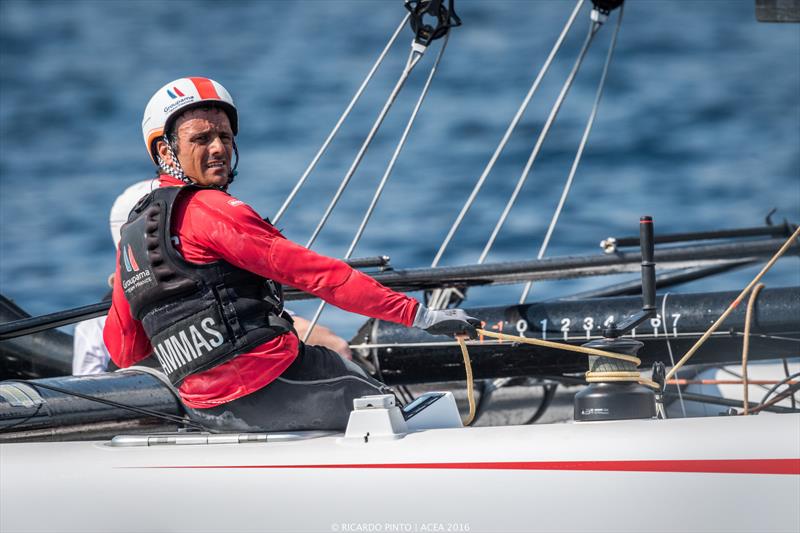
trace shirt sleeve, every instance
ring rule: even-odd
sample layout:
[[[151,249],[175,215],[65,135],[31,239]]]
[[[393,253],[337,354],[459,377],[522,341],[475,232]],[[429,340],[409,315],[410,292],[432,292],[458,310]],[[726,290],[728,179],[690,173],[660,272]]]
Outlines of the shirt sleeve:
[[[107,371],[109,356],[103,338],[103,329],[106,317],[97,317],[77,324],[74,335],[72,375],[80,375],[98,374]]]
[[[111,358],[119,368],[125,368],[135,364],[148,356],[152,351],[152,347],[141,323],[133,318],[130,311],[130,307],[124,295],[121,283],[118,249],[112,296],[112,304],[107,317],[103,331],[103,338]]]
[[[190,225],[193,243],[182,242],[183,249],[187,250],[187,244],[211,250],[229,263],[259,275],[313,294],[336,306],[348,311],[409,326],[413,323],[418,302],[414,299],[385,287],[370,277],[352,268],[342,261],[319,254],[288,240],[246,204],[219,191],[202,190],[194,194],[183,213],[182,225]],[[183,254],[187,260],[192,261],[191,255]]]

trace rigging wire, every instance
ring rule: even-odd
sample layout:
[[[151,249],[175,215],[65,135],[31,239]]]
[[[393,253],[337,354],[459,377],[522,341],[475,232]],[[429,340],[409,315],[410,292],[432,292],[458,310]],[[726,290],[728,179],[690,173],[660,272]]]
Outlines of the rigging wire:
[[[553,124],[570,89],[597,32],[602,24],[592,21],[587,35],[577,58],[550,112],[533,149],[517,182],[515,187],[500,216],[478,260],[478,264],[483,264],[510,212],[529,175],[534,163],[537,158]]]
[[[437,348],[458,346],[456,341],[441,341],[421,342],[415,341],[413,342],[359,343],[350,344],[349,347],[355,350],[369,350],[395,348],[419,348],[430,347]],[[467,343],[471,346],[487,346],[502,345],[503,341],[484,340]],[[564,342],[578,342],[585,343],[587,339],[584,335],[577,335],[566,338]],[[702,334],[699,332],[686,332],[677,334],[678,338],[693,340],[691,338]],[[646,339],[660,339],[660,336],[653,334],[641,334],[637,333],[635,338]],[[728,331],[714,333],[715,337],[729,338],[731,334]],[[728,372],[737,377],[742,378],[738,374],[732,373],[723,367],[719,369]],[[602,335],[593,335],[589,339],[597,339],[602,338]],[[718,367],[717,363],[709,366]]]
[[[574,160],[557,206],[552,217],[543,241],[537,254],[537,259],[543,258],[570,191],[576,173],[595,120],[603,93],[610,65],[613,57],[624,12],[624,4],[619,9],[616,26],[613,33],[596,93],[595,99]],[[529,280],[524,287],[519,303],[524,304],[534,283]]]
[[[418,63],[427,48],[413,41],[408,59],[401,75],[391,92],[368,134],[341,182],[333,198],[327,207],[320,221],[306,244],[306,248],[311,248],[316,239],[323,228],[361,162],[379,129],[401,90],[405,84],[413,69]]]
[[[663,297],[662,302],[662,307],[661,320],[665,336],[666,343],[668,350],[671,365],[674,366],[675,362],[670,340],[669,339],[669,334],[666,323],[666,303],[670,293],[667,292]],[[683,397],[680,385],[676,383],[677,393],[683,417],[686,418],[687,414]],[[665,390],[666,388],[666,382],[665,380]]]
[[[680,379],[673,379],[669,381],[670,384],[689,385],[741,385],[745,382],[740,379],[736,380],[720,379]],[[765,380],[748,380],[748,384],[761,386],[768,385],[773,385],[781,382],[774,379],[769,379]],[[791,380],[787,381],[783,380],[783,384],[793,384],[797,382]],[[767,387],[761,387],[765,389]]]
[[[575,20],[585,0],[578,0],[571,14],[529,90],[523,101],[505,132],[488,163],[475,185],[457,217],[440,246],[430,266],[435,268],[439,263],[453,236],[462,223],[464,217],[471,207],[489,174],[506,145],[512,133],[518,124],[530,101],[539,87],[553,60]]]
[[[385,187],[394,169],[397,160],[407,140],[422,105],[428,93],[439,64],[448,44],[450,32],[446,34],[423,87],[387,167],[376,189],[369,205],[353,238],[342,260],[350,259],[358,244],[375,209]],[[306,342],[319,319],[326,305],[324,299],[319,305],[311,321],[303,341]]]
[[[346,108],[340,116],[332,130],[292,190],[289,195],[273,218],[272,223],[275,226],[282,217],[291,203],[302,187],[337,134],[342,125],[359,99],[392,46],[396,40],[405,24],[409,21],[410,13],[405,16],[392,35]]]

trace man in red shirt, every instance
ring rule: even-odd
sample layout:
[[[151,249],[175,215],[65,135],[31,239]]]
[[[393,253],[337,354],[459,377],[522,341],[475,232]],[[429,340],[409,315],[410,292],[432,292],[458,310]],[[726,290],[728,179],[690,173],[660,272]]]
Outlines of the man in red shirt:
[[[296,429],[344,429],[354,397],[389,392],[388,388],[330,350],[300,342],[283,307],[281,284],[291,285],[349,311],[409,326],[420,327],[434,334],[475,334],[476,321],[458,309],[431,311],[408,296],[392,291],[341,261],[318,254],[290,241],[246,204],[225,192],[236,173],[238,117],[232,98],[221,84],[206,78],[181,78],[162,87],[148,102],[142,125],[147,150],[159,170],[159,186],[135,206],[122,230],[110,312],[104,330],[104,339],[115,365],[129,367],[153,352],[179,393],[190,415],[215,429],[261,431]]]

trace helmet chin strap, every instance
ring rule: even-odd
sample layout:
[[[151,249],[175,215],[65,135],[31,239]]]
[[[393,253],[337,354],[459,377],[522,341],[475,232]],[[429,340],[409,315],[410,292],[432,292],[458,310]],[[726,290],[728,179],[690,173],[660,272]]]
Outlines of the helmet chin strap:
[[[239,155],[238,148],[234,139],[232,142],[235,158],[235,160],[230,172],[228,181],[222,190],[226,190],[234,180],[238,173],[237,169],[239,161]]]
[[[160,155],[157,157],[159,168],[164,172],[188,184],[192,184],[193,182],[190,178],[186,176],[181,166],[171,143],[168,138],[165,136],[161,138],[165,143],[171,160],[169,163],[163,159]]]
[[[157,158],[160,170],[182,181],[187,184],[196,184],[193,180],[185,174],[180,164],[174,149],[171,143],[167,137],[161,137],[165,143],[172,162],[168,163],[159,155]],[[234,139],[233,144],[233,148],[235,156],[235,161],[229,175],[227,183],[223,186],[211,186],[225,192],[238,173],[237,169],[239,161],[239,155],[238,148]]]

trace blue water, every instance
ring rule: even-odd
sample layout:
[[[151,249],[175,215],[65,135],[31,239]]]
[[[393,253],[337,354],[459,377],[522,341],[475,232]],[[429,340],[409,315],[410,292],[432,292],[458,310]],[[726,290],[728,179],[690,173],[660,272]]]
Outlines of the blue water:
[[[141,113],[150,95],[166,81],[186,75],[206,75],[221,81],[233,94],[240,108],[240,175],[231,191],[266,216],[273,215],[322,142],[404,12],[400,1],[217,2],[93,1],[22,2],[0,1],[0,277],[0,291],[35,314],[96,302],[102,295],[114,258],[107,220],[110,203],[129,184],[153,173],[140,134]],[[657,232],[694,231],[760,225],[768,211],[777,207],[777,218],[800,222],[800,24],[757,24],[752,1],[648,1],[629,1],[600,114],[548,255],[596,253],[602,237],[635,234],[639,215],[653,214]],[[574,3],[563,1],[456,1],[465,26],[455,30],[434,85],[356,256],[389,255],[397,268],[427,266],[539,69]],[[565,179],[591,106],[613,25],[602,29],[518,202],[487,261],[534,258]],[[474,263],[514,185],[588,28],[586,8],[445,258],[444,264]],[[408,53],[409,32],[403,36],[330,151],[280,225],[290,238],[305,243],[397,77]],[[429,53],[414,73],[314,249],[342,256],[404,125],[435,54]],[[610,283],[620,278],[537,283],[532,298],[549,298]],[[759,268],[755,267],[675,290],[730,290],[742,287]],[[515,302],[520,286],[471,290],[469,305]],[[800,284],[797,258],[783,260],[765,280],[768,286]],[[322,320],[345,334],[353,333],[361,319],[330,309]],[[310,313],[310,304],[297,304],[299,312]]]

